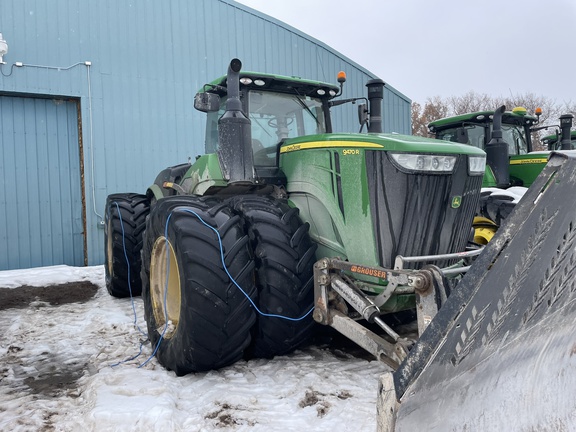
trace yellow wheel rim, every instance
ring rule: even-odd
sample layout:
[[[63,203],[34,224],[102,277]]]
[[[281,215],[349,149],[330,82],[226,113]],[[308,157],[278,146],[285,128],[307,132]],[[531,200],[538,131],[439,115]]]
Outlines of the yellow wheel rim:
[[[488,228],[485,227],[481,228],[476,228],[474,232],[474,242],[478,244],[485,245],[492,239],[496,232],[496,228]]]
[[[156,240],[152,250],[150,270],[150,295],[153,312],[158,332],[163,333],[165,328],[164,338],[170,339],[176,331],[179,321],[181,302],[180,279],[178,264],[174,250],[169,241],[165,237],[161,236]],[[168,326],[166,327],[167,319],[168,317]],[[167,257],[167,248],[169,252]]]
[[[474,233],[474,242],[478,244],[485,245],[492,239],[498,229],[498,225],[491,220],[484,217],[477,216],[474,218],[473,225],[475,230]]]

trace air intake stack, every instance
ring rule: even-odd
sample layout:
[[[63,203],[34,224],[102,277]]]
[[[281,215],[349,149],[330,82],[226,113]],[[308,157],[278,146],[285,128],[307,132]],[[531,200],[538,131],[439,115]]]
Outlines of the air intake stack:
[[[243,63],[238,59],[233,59],[229,66],[227,76],[227,93],[226,110],[218,122],[218,155],[224,178],[231,183],[243,182],[254,183],[255,176],[251,137],[251,123],[242,110],[242,103],[240,99],[239,80],[239,73]]]

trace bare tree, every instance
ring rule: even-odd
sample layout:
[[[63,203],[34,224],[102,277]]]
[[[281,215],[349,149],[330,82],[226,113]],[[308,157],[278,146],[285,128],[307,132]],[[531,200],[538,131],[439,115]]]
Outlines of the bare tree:
[[[561,114],[571,114],[575,116],[576,118],[576,102],[565,102],[562,106],[561,112],[563,113]]]
[[[457,115],[472,112],[494,110],[497,108],[493,98],[486,94],[480,94],[470,90],[469,92],[461,96],[450,96],[447,100],[452,115]]]
[[[412,102],[411,107],[411,131],[412,135],[419,136],[427,136],[427,130],[426,126],[425,121],[422,117],[421,110],[422,112],[422,106],[417,102]]]
[[[429,136],[428,129],[428,124],[435,120],[449,116],[449,108],[445,101],[442,100],[438,95],[432,98],[428,98],[423,108],[419,103],[416,102],[412,104],[412,134],[425,137]]]
[[[509,111],[516,107],[521,107],[526,108],[528,114],[534,115],[537,108],[540,108],[542,113],[539,117],[539,124],[536,131],[532,133],[533,150],[545,150],[545,147],[541,140],[545,136],[549,135],[555,131],[555,127],[558,123],[558,119],[561,113],[560,106],[551,98],[541,95],[537,95],[533,93],[525,93],[527,94],[512,95],[505,98],[497,99],[500,103],[506,106]],[[545,126],[550,126],[548,129],[539,129]]]
[[[555,101],[550,98],[540,95],[539,96],[533,93],[528,93],[520,95],[515,95],[502,99],[498,99],[510,110],[516,107],[522,107],[526,108],[528,114],[533,114],[537,108],[541,108],[542,112],[540,119],[540,124],[547,124],[551,122],[557,121],[560,115],[560,107]]]
[[[548,97],[531,93],[521,94],[504,97],[495,97],[478,93],[472,90],[461,96],[452,96],[444,99],[438,96],[428,98],[424,106],[416,102],[412,103],[412,134],[422,136],[428,136],[428,123],[445,117],[480,111],[493,111],[500,106],[505,105],[508,111],[520,106],[526,108],[528,114],[533,115],[538,107],[542,109],[542,114],[539,119],[539,126],[549,125],[551,127],[534,132],[532,136],[535,150],[543,149],[541,138],[555,132],[560,114],[571,113],[576,116],[576,103],[571,101],[560,104]]]

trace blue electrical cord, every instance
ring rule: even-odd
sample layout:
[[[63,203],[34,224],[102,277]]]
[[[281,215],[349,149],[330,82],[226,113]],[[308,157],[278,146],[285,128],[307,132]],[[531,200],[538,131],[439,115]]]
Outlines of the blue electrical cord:
[[[117,202],[112,203],[115,205],[118,213],[122,235],[122,239],[123,249],[125,260],[127,265],[128,283],[129,292],[133,311],[134,319],[134,324],[139,331],[148,339],[147,333],[142,330],[137,323],[137,315],[136,311],[132,292],[131,281],[131,271],[130,262],[127,255],[125,240],[125,234],[123,221],[119,206]],[[141,342],[138,354],[132,357],[109,366],[114,367],[119,365],[133,360],[140,356],[142,352],[142,348],[145,342]],[[110,213],[110,209],[108,209],[108,218],[111,217]],[[113,259],[110,256],[109,259]]]
[[[137,323],[137,315],[134,302],[131,284],[131,272],[130,261],[127,255],[125,240],[125,234],[123,221],[119,206],[117,202],[114,202],[118,212],[122,234],[122,238],[124,257],[127,265],[128,275],[128,285],[131,302],[134,318],[134,324],[137,328],[144,336],[148,337],[147,333],[140,328]]]
[[[188,209],[181,209],[181,211],[192,214],[198,218],[202,224],[214,231],[216,234],[218,239],[222,264],[225,271],[228,276],[233,283],[243,294],[247,298],[254,308],[261,316],[268,317],[278,318],[287,320],[292,321],[300,321],[304,319],[313,311],[313,307],[305,314],[298,318],[292,318],[281,315],[264,313],[258,308],[254,302],[250,297],[240,286],[232,276],[229,272],[225,262],[221,237],[218,231],[213,227],[207,224],[197,213],[192,210]],[[167,234],[168,222],[172,214],[171,212],[166,223],[165,236],[167,239]]]
[[[110,365],[111,368],[116,367],[122,364],[126,363],[135,359],[139,357],[142,353],[142,348],[144,344],[145,344],[147,340],[145,341],[140,343],[139,351],[138,354],[127,359]]]
[[[218,240],[220,252],[221,262],[224,270],[231,281],[242,293],[246,297],[258,314],[264,317],[278,318],[296,322],[304,319],[314,311],[314,306],[306,313],[298,318],[293,318],[281,315],[262,312],[242,287],[241,287],[230,273],[226,265],[221,237],[217,229],[206,223],[195,211],[186,208],[182,209],[175,209],[169,214],[165,224],[164,230],[166,258],[167,263],[166,268],[166,279],[164,293],[164,308],[165,326],[155,347],[149,358],[137,367],[140,368],[146,365],[156,354],[167,330],[168,326],[168,315],[166,307],[167,303],[167,297],[170,266],[170,262],[168,234],[168,228],[170,220],[174,211],[182,211],[193,215],[205,226],[211,229],[216,235]],[[132,294],[130,282],[130,269],[124,241],[124,231],[122,218],[120,214],[120,219],[122,230],[125,259],[128,264],[129,285],[131,300]],[[132,360],[138,357],[142,351],[143,342],[140,346],[140,353],[137,355],[123,362],[118,363],[113,366]],[[132,300],[132,305],[134,312],[135,319],[134,323],[136,324],[136,314],[134,304]]]
[[[138,369],[146,365],[156,354],[158,350],[166,332],[168,328],[167,298],[170,268],[170,260],[168,234],[168,224],[173,212],[171,212],[168,216],[165,226],[164,232],[165,242],[166,264],[166,277],[164,293],[163,300],[164,300],[163,304],[164,314],[165,323],[164,328],[152,353],[148,359],[138,366]]]

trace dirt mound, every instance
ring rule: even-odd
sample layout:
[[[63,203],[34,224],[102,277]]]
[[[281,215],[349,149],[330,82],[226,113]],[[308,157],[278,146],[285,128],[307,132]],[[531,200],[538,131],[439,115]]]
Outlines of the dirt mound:
[[[0,310],[11,308],[22,308],[27,307],[34,302],[43,302],[48,304],[54,306],[70,303],[83,303],[93,298],[99,287],[88,281],[80,281],[42,287],[23,286],[16,288],[0,288]]]

